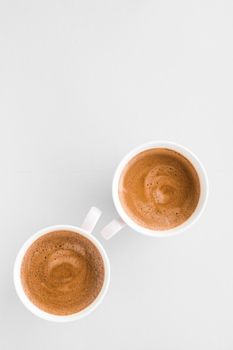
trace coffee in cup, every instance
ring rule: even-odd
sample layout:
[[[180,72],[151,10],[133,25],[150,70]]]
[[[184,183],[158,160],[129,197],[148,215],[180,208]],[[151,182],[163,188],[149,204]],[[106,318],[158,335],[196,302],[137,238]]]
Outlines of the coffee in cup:
[[[167,230],[183,224],[192,214],[196,210],[200,195],[200,182],[197,172],[194,167],[188,159],[176,151],[166,148],[153,148],[148,150],[141,152],[132,158],[125,167],[121,175],[119,183],[119,197],[122,205],[128,215],[138,224],[149,229],[156,230]]]
[[[114,219],[102,229],[101,234],[105,239],[109,239],[122,229],[127,225],[133,230],[141,234],[151,237],[166,237],[176,235],[182,233],[196,222],[200,217],[206,206],[208,195],[208,180],[206,172],[203,166],[199,160],[190,150],[183,146],[169,141],[153,141],[137,147],[129,152],[121,161],[116,169],[113,179],[112,186],[112,195],[114,204],[119,216]]]
[[[29,247],[24,256],[21,267],[21,279],[24,291],[33,304],[46,312],[57,315],[67,315],[76,313],[88,307],[96,298],[100,292],[103,285],[104,277],[104,264],[101,255],[95,245],[87,238],[78,233],[70,231],[64,230],[50,232],[40,237]]]
[[[97,308],[103,300],[107,292],[110,279],[110,264],[106,253],[103,247],[97,239],[93,236],[92,232],[101,215],[101,211],[97,207],[92,207],[89,211],[85,219],[80,227],[69,225],[56,225],[45,228],[36,233],[25,242],[19,251],[14,266],[14,282],[17,294],[22,302],[32,313],[41,318],[49,321],[60,322],[67,322],[77,320],[86,316]]]

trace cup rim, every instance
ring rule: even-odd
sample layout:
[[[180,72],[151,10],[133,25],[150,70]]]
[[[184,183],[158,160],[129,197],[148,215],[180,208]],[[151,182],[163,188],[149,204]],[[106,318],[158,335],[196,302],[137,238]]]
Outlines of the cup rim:
[[[30,311],[35,315],[43,319],[48,321],[61,322],[69,322],[77,320],[82,318],[86,316],[96,309],[100,304],[103,300],[108,290],[110,281],[110,264],[109,259],[102,245],[92,234],[81,228],[77,226],[69,225],[52,225],[54,226],[49,226],[40,230],[27,239],[20,249],[18,253],[14,264],[13,277],[15,289],[17,294],[19,298],[26,308]],[[24,291],[22,284],[20,275],[21,269],[22,260],[27,250],[35,240],[44,235],[51,232],[57,231],[58,230],[66,230],[78,233],[90,240],[96,247],[101,255],[104,263],[104,281],[101,289],[98,295],[94,301],[84,309],[76,313],[68,315],[57,315],[44,311],[32,303]]]
[[[117,167],[114,174],[112,184],[112,194],[114,205],[119,215],[126,224],[137,232],[144,235],[152,237],[168,237],[177,235],[182,233],[192,226],[195,222],[199,219],[206,207],[207,202],[209,193],[209,186],[207,174],[205,169],[203,165],[195,154],[191,150],[184,146],[175,142],[159,140],[160,141],[151,141],[143,144],[134,148],[125,155],[120,162]],[[201,191],[199,199],[197,206],[191,216],[182,224],[170,229],[164,230],[153,230],[142,226],[138,224],[134,221],[130,217],[126,212],[123,207],[120,200],[118,190],[120,177],[124,168],[131,159],[138,154],[142,152],[154,148],[165,148],[173,150],[179,153],[187,158],[192,164],[197,172],[200,181]]]

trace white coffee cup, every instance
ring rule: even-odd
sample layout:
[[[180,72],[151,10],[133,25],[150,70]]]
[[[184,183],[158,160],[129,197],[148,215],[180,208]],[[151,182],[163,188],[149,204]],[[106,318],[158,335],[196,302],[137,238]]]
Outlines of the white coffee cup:
[[[144,144],[132,150],[122,159],[115,172],[112,185],[112,195],[114,204],[119,216],[119,217],[110,222],[107,226],[105,226],[101,232],[102,236],[106,239],[113,237],[118,232],[126,225],[127,225],[137,232],[150,237],[164,237],[173,236],[181,233],[192,226],[200,217],[206,206],[209,188],[207,175],[203,166],[199,160],[190,150],[185,147],[175,143],[166,141],[156,141]],[[200,183],[200,196],[198,204],[195,210],[189,218],[182,224],[174,228],[160,231],[158,230],[154,230],[141,226],[131,219],[131,218],[124,209],[119,198],[119,181],[123,170],[130,160],[138,154],[146,150],[152,149],[154,148],[165,148],[173,150],[181,154],[189,160],[195,168],[199,177]]]
[[[36,233],[31,237],[27,240],[21,248],[16,258],[14,266],[14,284],[18,295],[20,299],[27,309],[37,316],[43,319],[50,321],[61,322],[65,322],[74,321],[82,318],[86,316],[96,309],[100,304],[105,296],[109,286],[110,278],[110,266],[108,257],[104,249],[97,239],[91,234],[95,226],[101,215],[101,212],[98,208],[92,207],[88,213],[82,225],[79,227],[68,225],[59,225],[47,227]],[[95,246],[98,250],[102,257],[104,264],[104,269],[105,273],[104,278],[104,282],[101,290],[96,299],[87,307],[79,312],[73,314],[62,316],[52,314],[46,312],[42,310],[32,303],[25,293],[22,285],[21,278],[21,266],[23,258],[27,250],[35,240],[44,235],[50,232],[57,231],[59,230],[66,230],[78,233],[90,240]]]

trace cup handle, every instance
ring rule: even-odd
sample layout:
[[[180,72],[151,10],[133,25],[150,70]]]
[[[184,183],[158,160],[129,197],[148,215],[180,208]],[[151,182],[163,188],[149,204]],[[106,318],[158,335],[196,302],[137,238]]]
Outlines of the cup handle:
[[[81,226],[81,228],[89,233],[91,233],[96,225],[102,213],[101,213],[100,209],[99,209],[95,207],[91,207],[91,208],[85,218]]]
[[[103,237],[107,240],[111,238],[123,228],[126,224],[121,218],[118,218],[113,220],[102,229],[101,233],[102,237]]]

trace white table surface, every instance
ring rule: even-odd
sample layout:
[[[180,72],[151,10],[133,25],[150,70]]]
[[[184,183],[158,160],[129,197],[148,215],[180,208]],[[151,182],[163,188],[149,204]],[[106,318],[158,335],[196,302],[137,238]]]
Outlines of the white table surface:
[[[233,169],[233,102],[233,4],[231,0],[160,1],[106,0],[49,0],[31,1],[1,0],[0,5],[0,222],[1,241],[0,270],[1,291],[0,298],[0,347],[5,350],[22,349],[45,350],[49,349],[114,350],[122,349],[197,350],[233,350],[233,231],[232,227]],[[12,279],[12,270],[15,257],[22,243],[36,231],[48,225],[63,223],[79,225],[92,204],[104,211],[95,233],[101,241],[110,257],[112,272],[109,293],[101,306],[87,318],[70,324],[54,324],[38,319],[25,309],[16,296]],[[210,195],[207,209],[198,223],[182,236],[165,239],[149,239],[127,229],[110,241],[103,241],[98,232],[116,214],[111,197],[111,181],[114,170],[123,155],[133,147],[150,140],[165,139],[178,142],[192,149],[204,163],[210,179]]]

